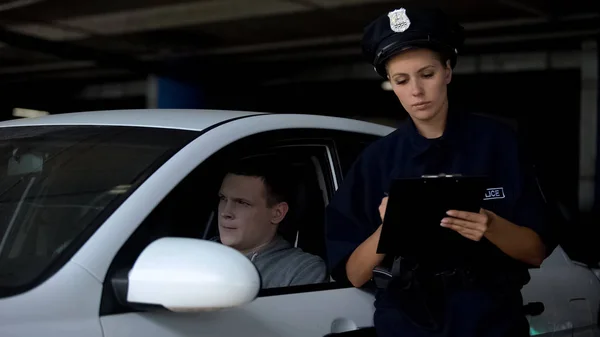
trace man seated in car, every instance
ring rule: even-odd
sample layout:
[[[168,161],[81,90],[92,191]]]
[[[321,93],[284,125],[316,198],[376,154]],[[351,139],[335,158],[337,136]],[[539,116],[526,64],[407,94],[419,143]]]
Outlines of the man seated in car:
[[[244,160],[235,165],[224,178],[219,192],[218,221],[219,236],[216,240],[243,253],[254,263],[261,275],[263,288],[282,287],[326,282],[327,278],[325,262],[318,256],[313,255],[294,247],[286,240],[278,234],[278,228],[288,213],[290,206],[289,198],[291,194],[289,170],[279,164],[279,160],[262,156]]]

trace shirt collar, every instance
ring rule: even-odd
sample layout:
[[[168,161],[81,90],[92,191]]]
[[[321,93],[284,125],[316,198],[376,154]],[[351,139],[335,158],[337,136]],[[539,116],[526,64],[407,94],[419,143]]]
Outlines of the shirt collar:
[[[409,116],[408,119],[407,127],[408,137],[415,156],[423,154],[433,146],[443,146],[455,144],[459,137],[460,133],[460,126],[461,114],[454,110],[448,108],[448,114],[446,127],[442,136],[434,139],[428,139],[420,134],[413,120]]]

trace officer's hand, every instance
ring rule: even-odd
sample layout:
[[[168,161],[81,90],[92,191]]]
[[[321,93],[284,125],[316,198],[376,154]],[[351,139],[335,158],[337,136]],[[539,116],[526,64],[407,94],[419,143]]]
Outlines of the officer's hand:
[[[388,198],[387,196],[383,198],[381,203],[379,207],[379,211],[380,217],[382,221],[382,223],[385,215],[385,214],[387,206]]]
[[[489,228],[491,221],[491,216],[482,208],[479,213],[466,212],[464,211],[451,210],[447,212],[448,217],[444,218],[441,223],[441,226],[454,230],[466,238],[476,241],[480,241]]]

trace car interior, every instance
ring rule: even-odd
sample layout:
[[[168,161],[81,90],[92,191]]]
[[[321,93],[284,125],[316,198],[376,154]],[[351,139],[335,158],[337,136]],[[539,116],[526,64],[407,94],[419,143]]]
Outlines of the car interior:
[[[281,156],[286,160],[293,170],[288,174],[293,180],[295,194],[290,201],[290,209],[279,227],[279,234],[294,246],[304,251],[321,257],[326,261],[324,218],[328,196],[321,164],[316,156],[289,156]],[[202,239],[210,239],[218,235],[218,221],[215,202],[213,209],[208,215]]]

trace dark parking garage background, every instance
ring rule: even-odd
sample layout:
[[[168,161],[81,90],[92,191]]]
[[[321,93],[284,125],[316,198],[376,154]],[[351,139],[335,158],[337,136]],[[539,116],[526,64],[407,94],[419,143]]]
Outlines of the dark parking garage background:
[[[401,6],[405,1],[357,0],[186,0],[122,0],[117,2],[62,0],[13,1],[1,0],[0,8],[0,120],[20,118],[14,114],[16,108],[36,110],[52,114],[91,110],[157,108],[228,109],[286,113],[303,113],[350,117],[393,125],[406,116],[398,101],[361,57],[359,43],[363,27],[375,17]],[[598,46],[600,39],[599,1],[589,0],[554,1],[534,0],[480,0],[436,1],[426,0],[419,3],[439,6],[459,19],[467,30],[467,40],[450,88],[452,105],[506,119],[524,132],[533,157],[539,164],[543,179],[550,182],[553,190],[573,218],[573,231],[581,237],[597,237],[600,187],[596,174],[600,162],[598,152],[599,109]]]

